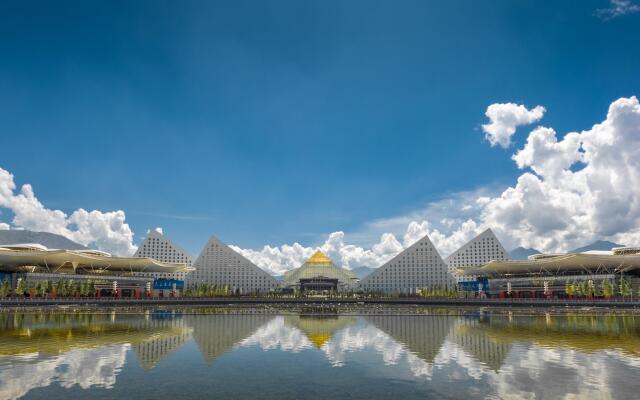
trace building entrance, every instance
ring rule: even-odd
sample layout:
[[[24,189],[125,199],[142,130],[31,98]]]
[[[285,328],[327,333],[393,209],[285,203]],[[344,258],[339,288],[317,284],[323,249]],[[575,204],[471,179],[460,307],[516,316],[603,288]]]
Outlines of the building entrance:
[[[316,277],[312,278],[300,279],[300,292],[309,292],[313,291],[318,292],[324,292],[337,291],[338,287],[338,279],[334,279],[321,277]]]

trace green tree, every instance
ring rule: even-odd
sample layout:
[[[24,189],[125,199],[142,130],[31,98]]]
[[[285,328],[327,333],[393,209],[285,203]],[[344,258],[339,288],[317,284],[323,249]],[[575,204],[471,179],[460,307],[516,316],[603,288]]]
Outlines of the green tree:
[[[17,283],[15,291],[16,295],[20,296],[24,296],[25,291],[27,287],[26,283],[24,280],[24,279],[19,278]]]
[[[569,297],[573,297],[575,294],[573,284],[566,282],[565,285],[565,292]]]
[[[579,284],[575,281],[571,283],[571,289],[573,293],[574,296],[579,297],[580,295],[580,289]]]
[[[60,297],[66,297],[68,294],[68,289],[66,281],[62,280],[59,280],[57,284],[57,295]]]
[[[615,292],[614,287],[611,281],[607,278],[605,278],[602,282],[602,292],[604,297],[608,299],[609,298],[613,296]]]
[[[0,297],[3,298],[9,295],[11,291],[11,284],[9,280],[10,279],[4,279],[0,284]]]
[[[39,281],[36,286],[36,291],[38,296],[40,297],[44,297],[45,294],[47,289],[47,285],[48,285],[47,281],[43,280],[44,281]]]
[[[580,292],[583,297],[586,297],[590,295],[590,293],[589,286],[587,281],[581,281],[579,285],[580,285]]]
[[[67,286],[68,288],[68,292],[69,296],[74,297],[76,297],[78,291],[77,282],[72,280],[68,280]]]
[[[632,289],[630,283],[627,278],[624,277],[624,276],[620,278],[619,288],[619,292],[622,297],[628,297],[632,295]]]

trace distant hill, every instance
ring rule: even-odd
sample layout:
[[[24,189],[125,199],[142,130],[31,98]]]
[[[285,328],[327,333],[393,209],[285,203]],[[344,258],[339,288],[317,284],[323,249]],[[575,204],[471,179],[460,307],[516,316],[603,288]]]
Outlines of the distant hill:
[[[77,250],[86,249],[88,248],[61,235],[45,232],[37,232],[26,230],[0,230],[0,245],[17,244],[25,244],[29,243],[42,245],[52,249],[56,249]]]
[[[517,247],[509,252],[511,259],[516,260],[526,260],[531,255],[537,254],[541,253],[537,250],[532,248]]]
[[[592,244],[572,250],[571,253],[576,253],[589,251],[593,250],[606,251],[610,250],[615,247],[624,247],[624,245],[618,244],[608,241],[598,240]]]
[[[375,268],[365,267],[367,266],[363,266],[352,269],[352,272],[361,280],[375,270]]]
[[[618,244],[608,241],[599,240],[595,242],[586,246],[580,247],[570,251],[570,253],[576,253],[590,251],[595,250],[602,251],[606,251],[610,250],[615,247],[624,247],[624,245]],[[510,257],[514,260],[525,260],[531,255],[540,253],[538,250],[530,248],[519,247],[510,251]]]
[[[272,277],[278,281],[278,282],[282,282],[284,279],[284,275],[273,275]]]

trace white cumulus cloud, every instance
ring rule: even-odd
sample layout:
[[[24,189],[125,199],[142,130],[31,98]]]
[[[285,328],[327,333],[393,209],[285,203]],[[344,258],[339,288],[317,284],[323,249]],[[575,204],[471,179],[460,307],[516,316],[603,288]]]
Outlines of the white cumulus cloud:
[[[233,245],[229,246],[250,260],[260,267],[276,275],[280,275],[287,271],[301,266],[315,251],[320,250],[329,256],[337,265],[348,269],[352,269],[363,266],[374,268],[378,267],[426,235],[428,235],[438,250],[445,256],[454,251],[483,230],[474,220],[463,221],[452,233],[447,234],[432,226],[426,220],[410,221],[403,236],[403,241],[399,241],[395,234],[388,232],[382,234],[377,242],[368,247],[347,243],[346,239],[347,235],[341,231],[330,233],[322,245],[317,247],[309,246],[304,246],[298,243],[291,245],[286,244],[281,246],[264,246],[261,250],[245,249]]]
[[[609,3],[610,3],[608,8],[599,9],[595,11],[595,15],[599,17],[604,20],[610,20],[614,18],[633,13],[640,12],[640,5],[631,0],[610,0]]]
[[[543,251],[566,251],[602,239],[629,245],[640,245],[640,105],[636,97],[616,99],[610,106],[606,118],[600,123],[580,132],[570,132],[561,137],[552,128],[538,127],[530,133],[524,146],[513,154],[512,159],[523,172],[511,186],[491,193],[481,190],[462,193],[431,203],[424,209],[402,216],[374,221],[366,225],[366,230],[379,233],[379,240],[370,247],[347,244],[345,232],[333,232],[320,247],[339,265],[351,268],[362,266],[377,267],[422,237],[428,235],[442,256],[446,256],[487,228],[491,228],[508,249],[518,246],[531,247]],[[316,249],[296,244],[277,247],[266,246],[260,251],[236,249],[260,266],[278,274],[301,265]],[[525,116],[507,118],[490,105],[493,133],[501,126],[511,131],[523,121],[534,121],[542,117],[544,107],[528,110],[523,106],[512,104],[508,107]],[[368,237],[368,233],[358,232],[353,236]]]
[[[559,139],[553,129],[539,128],[531,132],[524,148],[518,151],[513,157],[518,167],[531,169],[520,176],[514,186],[508,188],[499,196],[492,198],[482,210],[480,221],[522,245],[548,251],[563,251],[599,239],[607,239],[628,244],[637,244],[640,240],[640,122],[640,106],[636,97],[618,99],[611,104],[605,120],[580,133],[572,132]]]
[[[610,104],[606,119],[588,129],[559,136],[553,128],[538,127],[531,131],[525,144],[512,155],[513,162],[523,171],[513,184],[505,188],[464,192],[430,203],[425,208],[406,215],[371,221],[360,231],[349,233],[338,231],[329,234],[319,247],[307,246],[297,243],[278,246],[268,245],[259,250],[231,247],[273,274],[281,274],[300,265],[319,248],[339,265],[351,269],[361,266],[378,267],[422,237],[428,235],[442,256],[446,256],[487,228],[491,228],[508,249],[517,246],[531,247],[543,251],[566,251],[602,238],[627,245],[640,245],[640,105],[637,97],[619,98]],[[69,215],[60,210],[48,210],[37,199],[30,185],[24,185],[18,192],[11,173],[0,168],[0,207],[8,209],[13,213],[12,227],[59,233],[78,242],[118,254],[131,254],[136,249],[131,240],[133,236],[122,211],[109,212],[78,210]],[[483,126],[492,144],[508,146],[516,126],[534,122],[541,118],[545,110],[541,105],[531,109],[511,103],[490,106],[487,110],[491,123]],[[0,230],[10,227],[3,221]],[[367,246],[354,243],[373,243]]]
[[[0,168],[0,208],[8,209],[13,215],[12,224],[14,228],[54,233],[64,236],[78,243],[94,247],[104,251],[120,255],[132,255],[137,248],[133,245],[133,233],[125,220],[125,214],[122,210],[105,212],[95,210],[87,211],[81,208],[68,215],[60,210],[52,210],[45,207],[36,197],[31,185],[25,183],[18,192],[12,173]],[[2,223],[3,229],[9,228],[8,223]]]
[[[531,124],[541,119],[545,112],[545,108],[541,106],[537,106],[529,110],[524,105],[520,105],[513,103],[494,103],[488,107],[485,114],[489,119],[490,123],[482,125],[485,136],[492,146],[498,145],[504,148],[510,147],[511,139],[515,132],[518,126]]]
[[[582,153],[580,152],[581,142],[581,136],[575,132],[567,134],[562,141],[558,142],[556,133],[552,128],[538,127],[529,134],[525,147],[516,153],[512,158],[516,163],[519,168],[531,167],[536,173],[547,178],[553,178],[555,174],[560,174],[574,164],[582,159]]]
[[[377,267],[391,258],[404,248],[393,234],[389,233],[383,234],[378,242],[369,248],[365,248],[357,245],[345,243],[345,233],[341,231],[330,233],[322,245],[318,247],[304,246],[298,243],[291,245],[286,244],[281,246],[265,246],[260,250],[244,249],[237,246],[229,246],[246,257],[257,265],[275,275],[280,275],[287,271],[300,266],[316,251],[320,250],[326,254],[338,265],[350,269],[361,266]]]

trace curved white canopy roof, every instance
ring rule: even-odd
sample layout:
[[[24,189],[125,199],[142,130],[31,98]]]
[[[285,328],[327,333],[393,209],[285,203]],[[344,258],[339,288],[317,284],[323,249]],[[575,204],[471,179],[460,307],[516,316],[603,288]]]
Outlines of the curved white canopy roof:
[[[462,267],[457,269],[456,274],[460,276],[474,275],[487,276],[512,275],[553,274],[572,272],[596,273],[600,271],[627,272],[640,270],[640,254],[619,255],[578,253],[568,253],[570,254],[553,255],[526,260],[492,261],[480,267]]]
[[[182,263],[166,263],[149,258],[127,257],[115,257],[108,253],[95,250],[52,250],[40,245],[26,244],[28,245],[0,245],[0,271],[8,272],[29,271],[41,271],[65,273],[93,273],[98,274],[108,272],[148,272],[165,273],[186,272],[194,269]]]

